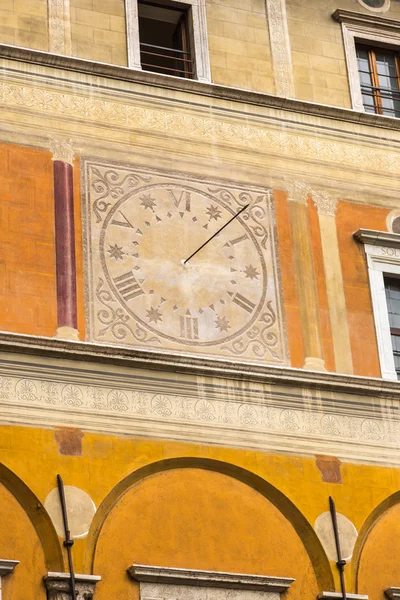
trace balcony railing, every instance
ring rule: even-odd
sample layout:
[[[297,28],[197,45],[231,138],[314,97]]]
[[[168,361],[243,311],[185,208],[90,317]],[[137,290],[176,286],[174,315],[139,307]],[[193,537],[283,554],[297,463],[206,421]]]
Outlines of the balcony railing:
[[[149,44],[141,43],[140,46],[142,66],[144,70],[151,70],[155,69],[159,72],[175,75],[180,77],[193,78],[194,72],[194,63],[190,52],[176,49]],[[166,62],[168,66],[161,63],[161,61]]]

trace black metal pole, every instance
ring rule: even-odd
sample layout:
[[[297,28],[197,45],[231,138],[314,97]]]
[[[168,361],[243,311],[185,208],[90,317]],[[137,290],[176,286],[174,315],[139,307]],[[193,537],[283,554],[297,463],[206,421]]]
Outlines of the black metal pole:
[[[331,496],[329,496],[329,503],[332,522],[335,540],[336,549],[337,553],[337,560],[336,564],[339,571],[341,588],[342,596],[343,600],[347,600],[345,585],[344,574],[344,568],[346,564],[346,560],[342,559],[337,521],[337,516],[336,511],[335,504]]]
[[[74,543],[70,536],[70,533],[68,525],[68,521],[66,504],[64,486],[63,481],[60,475],[58,473],[57,478],[57,482],[59,493],[60,501],[62,512],[63,521],[65,533],[65,537],[64,546],[66,547],[70,574],[72,600],[76,600],[77,596],[76,597],[75,576],[72,558],[72,547]]]

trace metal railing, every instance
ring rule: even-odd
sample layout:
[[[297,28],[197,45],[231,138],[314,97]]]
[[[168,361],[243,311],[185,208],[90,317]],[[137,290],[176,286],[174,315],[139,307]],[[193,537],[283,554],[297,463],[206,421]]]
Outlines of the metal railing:
[[[141,61],[142,66],[145,70],[151,68],[167,74],[174,74],[181,77],[193,78],[194,73],[194,63],[190,52],[182,50],[154,45],[150,44],[140,43],[140,47],[142,62]],[[161,59],[171,61],[171,66],[165,66],[157,62],[157,60],[152,61],[151,57],[155,57],[155,59]]]

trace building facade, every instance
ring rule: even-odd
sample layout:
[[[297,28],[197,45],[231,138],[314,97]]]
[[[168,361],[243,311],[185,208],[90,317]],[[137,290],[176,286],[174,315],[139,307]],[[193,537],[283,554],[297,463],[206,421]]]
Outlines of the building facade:
[[[400,387],[400,1],[389,0],[1,0],[0,9],[0,597],[4,600],[72,599],[56,475],[64,480],[79,600],[166,599],[305,600],[342,598],[328,498],[335,499],[348,599],[375,600],[400,597]]]

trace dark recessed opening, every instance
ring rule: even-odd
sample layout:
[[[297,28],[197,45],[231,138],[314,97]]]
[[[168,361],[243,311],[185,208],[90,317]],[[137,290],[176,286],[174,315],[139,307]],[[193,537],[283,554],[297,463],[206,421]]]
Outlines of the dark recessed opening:
[[[189,10],[178,3],[162,2],[155,3],[142,0],[139,0],[139,27],[141,62],[143,70],[189,78],[193,77],[194,66],[190,46],[189,23]]]

